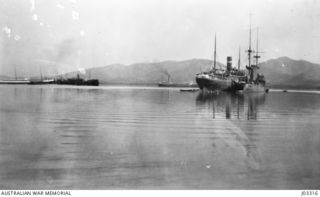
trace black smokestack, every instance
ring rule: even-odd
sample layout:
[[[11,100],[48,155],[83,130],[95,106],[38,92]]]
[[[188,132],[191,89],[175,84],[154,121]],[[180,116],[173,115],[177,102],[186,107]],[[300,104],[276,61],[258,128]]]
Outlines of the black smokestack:
[[[161,73],[162,73],[168,77],[168,82],[170,82],[171,78],[171,76],[169,72],[164,68],[162,67],[157,67],[159,68]]]
[[[227,56],[227,71],[230,72],[232,68],[232,57],[231,56]]]

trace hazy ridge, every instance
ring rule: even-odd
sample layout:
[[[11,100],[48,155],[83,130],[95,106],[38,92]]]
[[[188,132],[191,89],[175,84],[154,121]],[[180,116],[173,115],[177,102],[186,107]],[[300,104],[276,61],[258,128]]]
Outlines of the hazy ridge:
[[[169,75],[173,83],[184,84],[192,82],[195,83],[195,75],[203,71],[208,71],[212,66],[212,61],[207,59],[189,59],[191,60],[177,61],[166,61],[150,63],[138,63],[130,65],[114,64],[102,67],[91,68],[86,70],[86,75],[80,73],[81,77],[87,78],[90,76],[99,79],[101,84],[123,84],[146,85],[155,85],[162,81],[167,81]],[[273,88],[284,88],[307,89],[320,89],[320,65],[303,60],[296,60],[286,57],[281,57],[279,58],[271,59],[260,63],[260,72],[266,76],[267,82],[267,86]],[[66,74],[67,77],[74,77],[78,71],[77,71]],[[0,79],[7,80],[10,77],[1,75]],[[218,67],[224,67],[226,66],[218,61]],[[233,62],[233,66],[235,66],[235,62]]]
[[[191,81],[195,82],[195,74],[200,73],[198,72],[209,70],[212,65],[212,61],[205,59],[190,59],[192,60],[178,61],[166,61],[154,63],[140,63],[129,65],[116,64],[98,68],[93,68],[88,70],[91,74],[91,78],[98,78],[102,83],[121,84],[157,84],[158,82],[167,80],[169,73],[173,83],[180,83],[178,84],[188,83]],[[279,57],[281,58],[272,59],[265,61],[260,64],[260,72],[266,76],[268,87],[291,88],[302,88],[313,89],[320,88],[320,65],[303,60],[294,60],[287,57]],[[218,63],[218,67],[224,67],[224,64]]]

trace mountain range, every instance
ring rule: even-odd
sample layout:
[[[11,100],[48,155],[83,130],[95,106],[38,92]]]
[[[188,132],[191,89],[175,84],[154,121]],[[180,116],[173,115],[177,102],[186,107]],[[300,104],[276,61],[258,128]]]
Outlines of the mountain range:
[[[168,81],[168,76],[173,83],[183,84],[186,83],[195,82],[195,74],[205,70],[209,70],[212,64],[212,61],[204,59],[191,59],[193,60],[179,61],[166,61],[154,63],[139,63],[131,65],[127,65],[116,64],[104,67],[96,68],[89,69],[88,72],[91,73],[92,78],[98,78],[102,83],[121,84],[156,84],[162,81]],[[217,64],[221,67],[225,66],[220,63]]]
[[[195,83],[195,75],[203,71],[208,71],[212,66],[212,61],[205,59],[190,59],[192,60],[178,61],[166,61],[154,63],[140,63],[129,65],[115,64],[103,67],[88,69],[86,73],[90,73],[91,77],[99,79],[101,83],[110,84],[148,84],[153,85],[163,81],[168,81],[168,75],[173,83],[184,84],[192,82]],[[287,57],[279,57],[281,58],[271,59],[260,63],[260,72],[264,74],[267,80],[267,86],[273,88],[285,88],[308,89],[320,89],[320,65],[303,60],[294,60]],[[224,64],[218,62],[216,67],[225,68]]]
[[[320,89],[320,64],[313,63],[303,60],[294,60],[287,57],[281,57],[276,59],[271,59],[260,64],[260,71],[265,75],[267,80],[267,84],[269,87],[280,88],[284,88],[307,89]]]
[[[79,75],[84,78],[92,78],[99,79],[101,84],[114,84],[151,85],[156,85],[160,82],[167,82],[169,78],[172,83],[183,84],[195,83],[195,75],[201,72],[210,70],[212,66],[213,62],[207,59],[190,59],[192,60],[178,61],[166,61],[150,63],[138,63],[130,65],[114,64],[102,67],[97,67],[88,69],[82,74]],[[280,57],[262,62],[259,64],[260,68],[259,72],[265,75],[267,82],[267,87],[272,88],[304,89],[320,89],[320,65],[303,60],[296,60],[286,57]],[[76,71],[65,75],[68,77],[73,77],[80,73]],[[217,68],[226,68],[223,63],[217,62]],[[0,75],[0,79],[8,79],[9,77]],[[243,69],[246,66],[242,65]]]

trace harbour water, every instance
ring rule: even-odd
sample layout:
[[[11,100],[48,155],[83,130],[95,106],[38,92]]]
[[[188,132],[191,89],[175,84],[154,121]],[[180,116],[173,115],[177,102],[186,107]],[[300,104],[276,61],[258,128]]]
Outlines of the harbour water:
[[[314,189],[320,187],[320,92],[270,92],[266,94],[229,94],[225,93],[206,95],[199,92],[181,92],[175,88],[139,87],[75,87],[50,85],[44,86],[0,85],[0,189]]]

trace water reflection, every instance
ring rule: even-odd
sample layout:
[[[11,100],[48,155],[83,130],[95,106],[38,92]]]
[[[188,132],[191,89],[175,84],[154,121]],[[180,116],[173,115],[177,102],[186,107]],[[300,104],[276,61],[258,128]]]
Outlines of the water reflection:
[[[182,93],[176,89],[160,89],[112,88],[88,89],[84,87],[36,86],[0,86],[0,189],[118,189],[251,189],[285,189],[311,187],[315,189],[319,182],[319,138],[320,95],[269,92],[269,94],[232,94],[223,92],[215,94]]]
[[[263,105],[265,103],[265,99],[266,95],[263,93],[258,93],[254,94],[246,94],[246,99],[248,103],[247,118],[248,120],[252,119],[257,120],[258,114],[258,112],[259,106]]]
[[[259,110],[259,106],[264,105],[266,95],[263,93],[250,94],[236,93],[222,92],[214,93],[210,93],[200,92],[196,98],[196,106],[203,106],[207,105],[210,108],[212,108],[212,118],[215,119],[217,113],[225,112],[225,119],[231,119],[235,118],[237,119],[241,119],[241,117],[246,117],[247,120],[257,120]],[[245,107],[246,109],[246,114],[245,111]]]
[[[231,93],[226,92],[214,93],[208,93],[200,92],[196,98],[196,104],[198,108],[206,108],[210,114],[212,108],[212,118],[217,120],[211,122],[214,124],[213,128],[214,132],[219,134],[213,143],[213,147],[216,147],[215,143],[223,141],[228,144],[228,147],[232,147],[236,150],[238,149],[244,151],[244,156],[247,170],[261,170],[261,164],[262,160],[260,151],[255,137],[259,135],[259,133],[253,129],[251,124],[246,124],[246,119],[251,120],[251,119],[256,120],[258,116],[259,107],[265,103],[265,94],[253,94]],[[223,128],[223,131],[219,132],[215,132],[216,128]],[[226,138],[226,133],[229,136]]]

